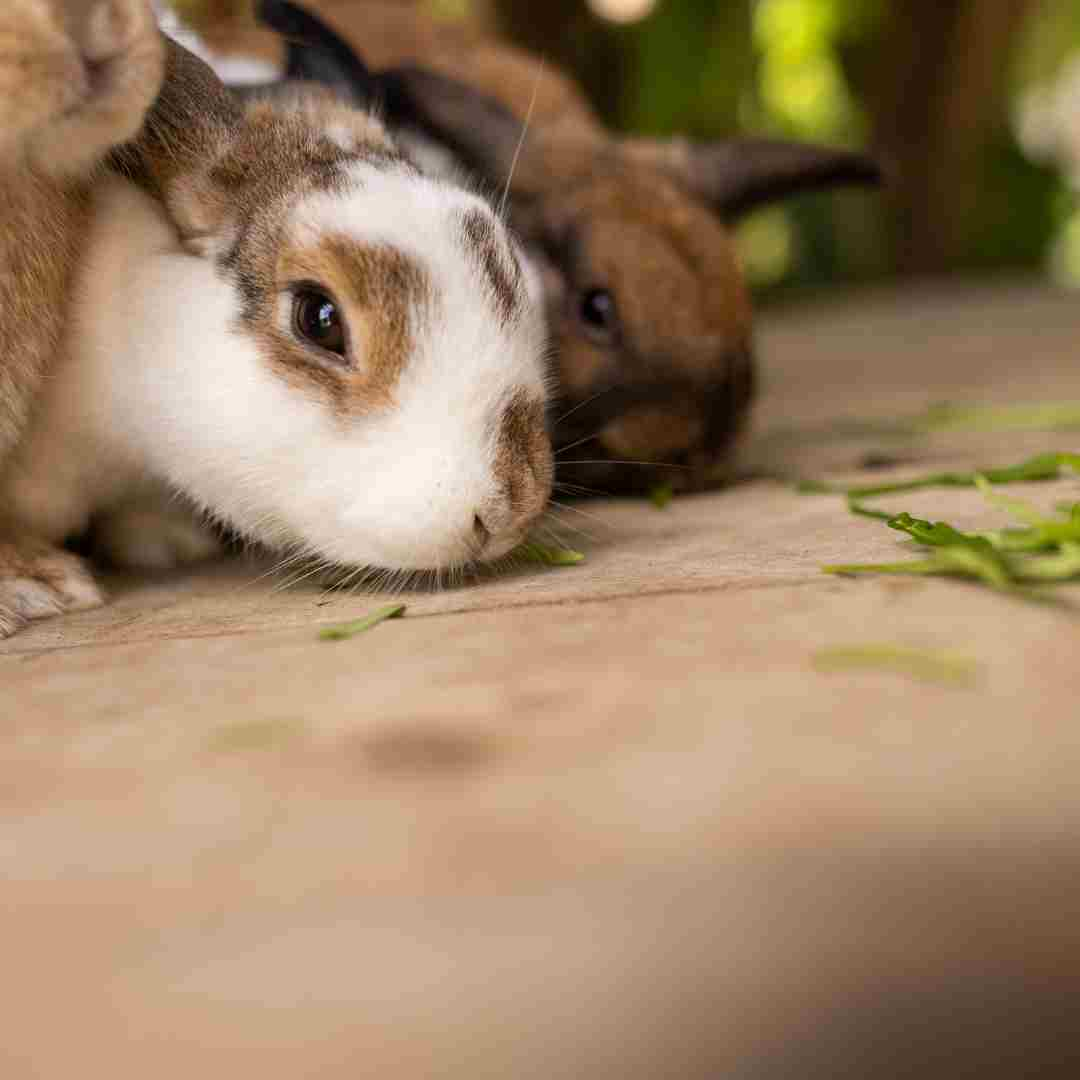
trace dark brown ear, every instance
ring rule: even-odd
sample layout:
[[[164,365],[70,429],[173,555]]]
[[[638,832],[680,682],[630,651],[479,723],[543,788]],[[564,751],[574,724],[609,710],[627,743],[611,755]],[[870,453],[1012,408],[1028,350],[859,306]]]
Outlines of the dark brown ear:
[[[286,47],[286,62],[285,79],[315,82],[334,90],[339,96],[362,107],[367,106],[377,97],[376,85],[373,77],[362,60],[345,41],[315,14],[289,0],[259,0],[256,6],[256,15],[259,21],[283,37]]]
[[[412,127],[455,151],[468,166],[485,179],[495,184],[504,184],[510,175],[519,148],[522,144],[524,127],[521,120],[494,98],[477,91],[459,81],[421,67],[405,66],[381,72],[379,76],[385,113],[392,125]]]
[[[664,140],[628,139],[621,144],[623,151],[632,158],[669,173],[728,219],[734,219],[760,206],[805,192],[843,186],[876,186],[882,182],[881,168],[871,158],[862,154],[787,141],[749,138],[707,143],[681,139]]]
[[[142,130],[133,141],[115,151],[109,163],[160,198],[186,246],[194,253],[210,254],[235,211],[234,201],[210,175],[217,159],[230,147],[243,116],[237,103],[206,64],[174,40],[166,37],[166,63],[164,83],[156,100],[148,112]]]

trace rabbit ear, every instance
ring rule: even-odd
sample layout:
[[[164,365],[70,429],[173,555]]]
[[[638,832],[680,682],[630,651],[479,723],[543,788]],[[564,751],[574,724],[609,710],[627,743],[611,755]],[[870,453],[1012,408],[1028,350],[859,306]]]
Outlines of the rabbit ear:
[[[489,182],[499,185],[506,183],[523,140],[524,127],[521,120],[497,100],[457,80],[420,67],[404,66],[383,72],[379,76],[383,103],[387,117],[396,124],[414,127],[455,151],[467,165]]]
[[[377,97],[376,83],[368,68],[347,43],[322,20],[302,7],[287,0],[260,0],[256,12],[259,21],[282,36],[286,44],[285,79],[315,82],[331,88],[344,98],[365,106]]]
[[[236,211],[225,189],[210,176],[213,164],[232,144],[241,119],[240,106],[207,64],[175,41],[166,37],[166,73],[161,92],[147,114],[142,130],[134,140],[115,151],[111,159],[114,167],[157,195],[163,203],[187,248],[195,254],[209,254],[217,249]]]
[[[799,193],[841,186],[876,186],[882,182],[881,167],[866,155],[807,144],[765,139],[737,139],[709,143],[680,139],[665,140],[629,139],[622,142],[622,148],[631,158],[669,173],[712,206],[725,218],[734,219],[759,206],[778,201]]]

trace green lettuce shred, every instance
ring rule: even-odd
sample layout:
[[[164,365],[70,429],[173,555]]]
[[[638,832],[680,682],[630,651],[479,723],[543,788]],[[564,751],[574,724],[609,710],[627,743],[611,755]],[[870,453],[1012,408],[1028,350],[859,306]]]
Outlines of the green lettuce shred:
[[[369,631],[385,621],[402,617],[407,609],[405,605],[390,605],[379,610],[366,617],[346,623],[324,629],[319,634],[320,640],[333,641],[348,640]]]

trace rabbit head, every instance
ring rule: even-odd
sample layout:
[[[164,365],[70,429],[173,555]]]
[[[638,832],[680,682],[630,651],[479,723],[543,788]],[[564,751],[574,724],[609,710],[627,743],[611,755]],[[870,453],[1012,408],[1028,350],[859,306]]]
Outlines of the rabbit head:
[[[545,427],[544,322],[515,245],[488,204],[472,193],[423,176],[401,156],[379,122],[320,88],[302,90],[239,106],[201,60],[171,42],[165,84],[140,137],[117,157],[117,166],[163,206],[185,252],[124,268],[139,302],[134,305],[108,273],[89,272],[85,309],[90,324],[78,337],[93,352],[95,335],[105,337],[111,371],[112,414],[156,474],[247,536],[278,547],[294,546],[333,563],[436,571],[497,558],[514,547],[546,504],[551,482],[551,450]]]

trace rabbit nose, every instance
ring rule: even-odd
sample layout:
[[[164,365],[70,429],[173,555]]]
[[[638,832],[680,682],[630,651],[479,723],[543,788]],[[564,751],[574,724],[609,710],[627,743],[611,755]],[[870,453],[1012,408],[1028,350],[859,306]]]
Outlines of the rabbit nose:
[[[550,481],[546,481],[529,462],[523,462],[515,471],[513,482],[502,486],[478,508],[473,520],[473,539],[481,551],[502,545],[506,540],[520,537],[543,511],[550,493]]]

